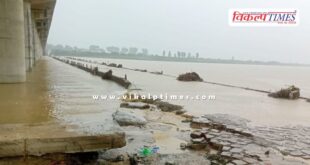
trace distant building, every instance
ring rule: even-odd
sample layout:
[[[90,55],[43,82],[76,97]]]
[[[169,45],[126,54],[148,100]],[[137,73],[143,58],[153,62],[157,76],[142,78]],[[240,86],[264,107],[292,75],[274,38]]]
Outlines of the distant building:
[[[148,49],[144,48],[142,50],[142,54],[145,56],[149,55],[148,54]]]
[[[89,47],[89,51],[93,53],[102,53],[102,50],[104,50],[99,47],[101,46],[96,45],[90,45]]]

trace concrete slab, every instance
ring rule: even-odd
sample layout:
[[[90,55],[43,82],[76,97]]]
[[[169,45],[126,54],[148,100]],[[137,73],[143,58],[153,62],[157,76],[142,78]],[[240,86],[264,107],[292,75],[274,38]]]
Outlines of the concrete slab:
[[[39,124],[32,125],[18,124],[0,125],[0,134],[2,135],[0,138],[0,157],[4,157],[23,156],[28,155],[39,156],[52,153],[67,153],[86,152],[97,151],[103,149],[119,148],[126,145],[125,136],[124,132],[109,132],[103,133],[96,135],[91,135],[83,133],[78,133],[73,131],[75,126],[62,126],[57,123],[45,123]]]

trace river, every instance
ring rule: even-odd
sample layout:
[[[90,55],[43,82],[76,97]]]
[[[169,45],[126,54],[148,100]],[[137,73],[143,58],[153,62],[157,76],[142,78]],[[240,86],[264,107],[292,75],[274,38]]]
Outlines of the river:
[[[288,100],[269,98],[266,94],[262,93],[234,88],[220,86],[198,82],[180,82],[171,77],[117,68],[113,68],[114,74],[121,76],[126,75],[130,81],[134,83],[134,88],[141,88],[143,93],[159,94],[163,93],[195,96],[196,95],[216,95],[216,100],[171,100],[170,102],[182,105],[190,114],[197,115],[220,113],[223,114],[229,114],[242,117],[250,120],[252,124],[281,126],[286,125],[309,125],[310,109],[310,104],[304,100]],[[166,74],[176,76],[182,73],[196,71],[205,81],[215,82],[270,91],[278,90],[289,85],[295,85],[301,88],[301,95],[305,97],[310,97],[310,85],[309,87],[310,77],[306,75],[310,72],[310,67],[276,66],[254,65],[222,64],[198,63],[165,62],[161,61],[149,61],[129,60],[115,59],[93,58],[87,58],[93,61],[101,62],[122,64],[123,67],[135,69],[146,69],[149,71],[162,71]],[[112,68],[100,65],[99,69],[105,71]]]

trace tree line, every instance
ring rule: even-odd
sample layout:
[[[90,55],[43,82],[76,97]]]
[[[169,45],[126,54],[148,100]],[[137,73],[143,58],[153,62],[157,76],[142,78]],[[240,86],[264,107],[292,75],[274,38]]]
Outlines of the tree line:
[[[80,54],[91,53],[95,53],[107,55],[118,55],[139,56],[156,56],[156,57],[160,56],[166,58],[185,58],[198,59],[199,57],[199,53],[197,53],[193,54],[189,52],[179,51],[173,52],[169,50],[168,51],[164,50],[163,50],[162,54],[153,54],[149,53],[148,49],[145,48],[139,49],[135,47],[125,47],[109,46],[105,48],[103,48],[97,45],[91,45],[87,48],[82,48],[74,47],[67,45],[64,46],[60,44],[56,45],[48,44],[47,47],[47,51],[51,54],[68,53],[72,54],[73,53]]]

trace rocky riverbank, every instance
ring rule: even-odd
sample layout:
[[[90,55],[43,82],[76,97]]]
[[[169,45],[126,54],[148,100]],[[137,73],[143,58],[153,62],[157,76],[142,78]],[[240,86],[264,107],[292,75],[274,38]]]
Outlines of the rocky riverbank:
[[[145,100],[144,102],[139,102],[135,99],[127,100],[121,104],[119,110],[114,115],[115,121],[121,125],[125,133],[126,133],[127,143],[126,147],[100,152],[100,156],[98,161],[102,164],[178,164],[210,164],[209,160],[205,158],[204,153],[195,153],[188,150],[182,150],[179,144],[187,143],[190,139],[190,133],[192,130],[189,122],[183,122],[187,119],[191,120],[191,117],[184,115],[176,115],[176,111],[183,107],[156,100],[158,101]],[[158,148],[158,151],[149,155],[142,154],[144,149],[154,148],[154,147]]]
[[[301,139],[298,139],[299,146],[291,145],[296,142],[295,136],[302,138],[304,132],[294,128],[284,127],[280,128],[258,127],[251,127],[248,120],[233,116],[219,114],[211,115],[206,115],[199,117],[194,117],[186,114],[178,115],[174,113],[162,111],[156,104],[148,103],[151,101],[137,102],[139,100],[126,100],[118,111],[129,114],[127,117],[133,123],[122,127],[126,133],[127,137],[127,145],[123,148],[101,152],[99,160],[102,164],[185,164],[230,164],[234,165],[245,164],[307,164],[310,156],[309,150],[310,144],[307,144],[307,138]],[[155,146],[160,149],[156,153],[146,156],[141,153],[144,147],[153,147]],[[287,130],[294,131],[286,134],[287,138],[281,137]],[[278,130],[273,133],[265,130]],[[136,122],[132,119],[136,116]],[[270,136],[276,136],[271,139]]]

